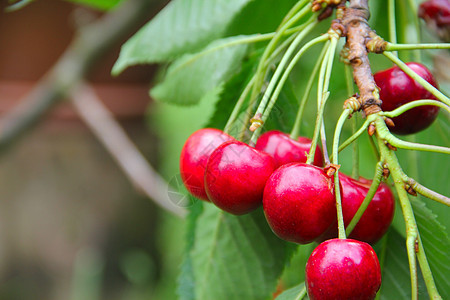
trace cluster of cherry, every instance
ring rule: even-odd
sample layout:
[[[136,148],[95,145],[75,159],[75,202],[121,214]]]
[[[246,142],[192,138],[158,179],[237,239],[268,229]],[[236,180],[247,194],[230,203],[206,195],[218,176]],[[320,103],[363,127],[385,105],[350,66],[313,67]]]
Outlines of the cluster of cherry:
[[[211,202],[226,212],[237,215],[249,213],[262,205],[268,223],[276,235],[287,241],[303,244],[314,242],[322,243],[313,251],[306,268],[308,293],[314,299],[320,299],[321,292],[338,293],[336,297],[344,295],[355,297],[355,284],[365,284],[359,299],[373,299],[381,283],[380,267],[375,251],[366,243],[373,244],[385,234],[393,219],[395,204],[394,197],[388,185],[381,183],[372,200],[347,240],[334,239],[338,236],[333,176],[328,175],[323,167],[322,152],[317,146],[312,164],[305,164],[311,145],[311,140],[304,137],[293,139],[288,135],[279,131],[269,131],[261,135],[254,148],[217,129],[205,128],[197,131],[190,136],[183,147],[180,160],[180,168],[183,181],[190,193],[198,198]],[[382,109],[386,111],[392,110],[408,102],[419,99],[435,99],[431,94],[397,67],[376,73],[374,77],[380,89],[380,97],[383,101]],[[354,179],[344,174],[339,173],[343,217],[345,227],[349,224],[367,194],[372,181],[362,178]],[[393,119],[395,126],[390,129],[393,133],[403,134],[417,132],[429,126],[438,115],[438,106],[421,106],[408,111]],[[408,66],[435,87],[436,83],[430,72],[422,65],[410,62]],[[339,287],[325,289],[322,285],[327,284],[326,277],[341,278]],[[331,264],[335,265],[336,261],[351,262],[346,268],[328,268]],[[344,252],[347,260],[341,259]]]

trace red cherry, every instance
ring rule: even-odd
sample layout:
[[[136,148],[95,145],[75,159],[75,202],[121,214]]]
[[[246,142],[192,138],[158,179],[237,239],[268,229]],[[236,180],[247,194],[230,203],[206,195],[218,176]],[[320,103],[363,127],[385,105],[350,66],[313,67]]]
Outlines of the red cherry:
[[[437,33],[437,34],[442,40],[447,41],[450,39],[450,0],[429,0],[420,4],[418,11],[418,16],[426,22],[427,26]]]
[[[267,182],[264,190],[263,205],[266,218],[274,233],[284,240],[304,244],[311,242],[324,233],[336,220],[336,213],[333,181],[322,168],[302,163],[291,163],[282,166],[275,171]]]
[[[227,141],[233,140],[233,137],[232,137],[220,130],[211,128],[205,128],[196,131],[188,138],[181,152],[180,159],[180,170],[182,181],[190,193],[196,197],[204,200],[208,200],[204,187],[204,175],[207,161],[210,155],[218,146]]]
[[[205,174],[205,188],[209,199],[218,207],[232,214],[239,215],[248,213],[260,206],[262,202],[263,192],[266,182],[275,169],[275,163],[272,157],[265,153],[255,149],[240,141],[230,141],[218,147],[211,155],[207,163]]]
[[[436,99],[432,94],[396,66],[392,68],[375,73],[374,78],[376,83],[380,89],[380,98],[383,101],[381,107],[384,111],[391,111],[400,106],[414,100],[425,99]],[[394,118],[395,127],[389,128],[393,133],[402,134],[409,134],[418,132],[428,127],[436,118],[440,108],[436,106],[421,106],[410,110],[399,116]],[[424,66],[418,63],[406,63],[412,70],[423,78],[432,85],[437,88],[437,84],[430,71]]]
[[[343,299],[347,300],[356,299],[354,300],[374,299],[381,284],[381,272],[379,262],[375,252],[370,245],[366,243],[349,239],[332,239],[320,244],[312,253],[307,262],[306,267],[306,284],[309,298],[312,300],[330,300]]]
[[[291,139],[286,133],[274,130],[273,131],[269,131],[261,135],[257,141],[255,148],[264,151],[273,157],[278,167],[285,164],[293,162],[300,162],[305,163],[307,159],[307,154],[309,153],[311,146],[311,140],[304,137],[300,137],[296,140]],[[314,165],[319,166],[323,166],[322,152],[317,145],[314,157]]]
[[[418,12],[419,17],[426,20],[431,18],[435,22],[437,26],[441,27],[446,26],[450,26],[450,0],[428,0],[421,3],[419,7]]]
[[[393,194],[390,189],[385,183],[381,183],[369,205],[350,235],[349,238],[373,244],[377,242],[387,231],[394,217],[395,206],[395,202]],[[349,224],[368,192],[372,181],[361,177],[358,181],[344,174],[340,173],[339,177],[341,185],[341,201],[345,227]],[[321,240],[337,237],[337,224],[334,224],[324,237],[318,239]]]

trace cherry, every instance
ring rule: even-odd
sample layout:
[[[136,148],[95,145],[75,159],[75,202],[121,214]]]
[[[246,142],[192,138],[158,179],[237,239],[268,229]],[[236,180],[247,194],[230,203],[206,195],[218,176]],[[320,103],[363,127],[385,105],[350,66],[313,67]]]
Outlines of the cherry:
[[[350,235],[349,238],[358,240],[373,244],[377,242],[387,231],[393,219],[395,208],[395,202],[393,194],[387,184],[381,183],[369,205]],[[340,173],[339,177],[341,185],[341,197],[343,217],[345,227],[349,224],[368,192],[372,181],[361,177],[358,181],[344,174]],[[327,233],[324,238],[318,240],[328,239],[333,237],[337,237],[337,223]]]
[[[281,238],[288,241],[304,244],[314,241],[319,236],[323,234],[336,220],[336,213],[333,181],[322,168],[302,163],[291,163],[279,167],[271,176],[267,182],[264,190],[263,205],[266,218],[274,233]]]
[[[430,28],[434,30],[438,35],[442,39],[446,41],[450,39],[450,0],[429,0],[420,4],[418,11],[418,16],[424,20]]]
[[[398,66],[375,73],[374,78],[376,83],[380,89],[380,98],[383,101],[381,107],[384,111],[391,111],[400,106],[414,100],[425,99],[436,99],[432,94],[401,70]],[[418,132],[428,127],[436,119],[440,107],[428,105],[414,108],[397,117],[393,118],[395,126],[389,129],[394,133],[401,134],[409,134]],[[411,62],[407,64],[412,70],[423,78],[436,88],[437,84],[430,71],[424,66],[418,63]]]
[[[296,140],[291,139],[286,133],[274,130],[273,131],[269,131],[261,135],[257,141],[255,148],[263,151],[274,157],[277,167],[292,162],[301,162],[305,163],[307,159],[307,154],[309,153],[311,146],[311,140],[304,137],[300,137]],[[317,145],[316,148],[313,164],[317,166],[323,166],[322,153],[319,147]]]
[[[233,137],[232,137],[220,130],[211,128],[205,128],[196,131],[188,138],[182,149],[180,157],[180,170],[182,181],[190,193],[196,197],[204,200],[208,200],[204,187],[204,175],[207,161],[210,155],[218,146],[227,141],[233,140]]]
[[[381,272],[379,262],[375,252],[369,244],[351,239],[331,239],[322,243],[313,251],[306,264],[306,283],[308,295],[311,300],[344,299],[346,300],[355,299],[361,300],[366,299],[374,299],[381,284]]]
[[[209,199],[218,207],[230,213],[237,215],[248,213],[260,206],[262,202],[263,193],[266,182],[276,167],[273,158],[264,152],[255,149],[240,141],[230,141],[219,146],[210,156],[208,160],[205,175],[205,188]]]

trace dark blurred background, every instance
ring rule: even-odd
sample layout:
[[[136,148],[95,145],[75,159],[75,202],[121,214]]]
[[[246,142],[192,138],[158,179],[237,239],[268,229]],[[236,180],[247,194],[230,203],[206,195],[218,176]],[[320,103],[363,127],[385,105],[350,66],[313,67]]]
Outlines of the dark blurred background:
[[[147,198],[136,191],[107,152],[73,110],[69,102],[65,101],[52,110],[29,134],[0,156],[0,299],[70,299],[74,300],[115,299],[175,299],[175,283],[183,247],[181,219],[162,211]],[[62,55],[73,38],[77,27],[94,21],[103,15],[100,11],[85,6],[55,0],[51,1],[36,1],[17,11],[5,12],[6,1],[2,1],[0,8],[0,113],[4,115],[28,93]],[[126,37],[97,62],[87,78],[99,97],[114,115],[150,163],[158,168],[159,154],[159,139],[149,127],[146,116],[151,100],[148,95],[149,84],[155,72],[155,66],[140,66],[129,69],[115,79],[110,76],[110,70]],[[152,1],[152,9],[148,11],[148,18],[139,22],[129,36],[160,10],[167,1]]]

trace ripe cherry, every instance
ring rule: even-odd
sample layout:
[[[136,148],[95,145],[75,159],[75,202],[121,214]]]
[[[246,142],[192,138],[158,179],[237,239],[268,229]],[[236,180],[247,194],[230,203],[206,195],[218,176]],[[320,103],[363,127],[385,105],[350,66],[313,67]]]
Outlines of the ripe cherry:
[[[350,235],[349,238],[372,244],[376,243],[387,231],[393,219],[395,208],[395,202],[393,194],[387,184],[381,183],[369,205]],[[341,185],[341,199],[344,222],[345,227],[349,224],[368,192],[372,181],[361,177],[358,181],[344,174],[340,173],[339,177]],[[337,225],[335,223],[322,240],[337,237]]]
[[[375,252],[370,245],[366,243],[349,239],[331,239],[322,243],[313,251],[306,264],[306,283],[308,295],[311,300],[327,300],[346,299],[344,300],[356,299],[360,300],[367,299],[374,299],[381,284],[381,272],[379,262]]]
[[[309,153],[311,146],[311,140],[304,137],[300,137],[296,140],[291,139],[286,133],[274,130],[273,131],[269,131],[261,135],[257,141],[255,148],[264,151],[273,157],[278,167],[285,164],[293,162],[300,162],[305,163],[307,159],[307,154]],[[317,166],[323,166],[322,152],[318,146],[316,147],[313,164]]]
[[[414,100],[425,99],[436,99],[432,94],[396,66],[392,68],[375,73],[374,78],[376,83],[380,89],[380,98],[383,101],[381,107],[384,111],[391,111],[400,106]],[[440,107],[428,105],[414,108],[393,119],[395,126],[389,129],[394,133],[401,134],[409,134],[418,132],[428,127],[436,119]],[[412,62],[407,64],[411,69],[435,87],[437,87],[437,83],[429,70],[421,64]]]
[[[450,0],[428,0],[420,4],[418,11],[418,16],[423,19],[430,28],[437,33],[440,38],[445,41],[449,41],[450,37]]]
[[[263,205],[266,218],[274,233],[284,240],[304,244],[314,241],[319,236],[323,234],[336,220],[336,215],[334,191],[334,185],[332,180],[322,168],[302,163],[291,163],[279,167],[272,175],[267,182],[264,190]]]
[[[207,163],[205,174],[205,186],[206,192],[210,201],[220,208],[232,214],[239,215],[248,213],[260,206],[262,202],[263,192],[266,182],[275,169],[275,163],[272,157],[265,153],[255,149],[240,141],[230,141],[218,147],[211,155]]]
[[[233,140],[233,138],[220,130],[211,128],[205,128],[196,131],[188,138],[181,152],[180,159],[180,170],[182,181],[190,193],[196,197],[208,201],[204,186],[204,175],[207,161],[210,155],[218,146],[227,141]]]

